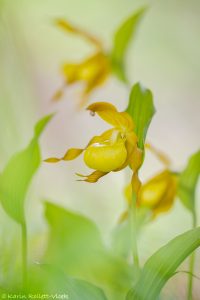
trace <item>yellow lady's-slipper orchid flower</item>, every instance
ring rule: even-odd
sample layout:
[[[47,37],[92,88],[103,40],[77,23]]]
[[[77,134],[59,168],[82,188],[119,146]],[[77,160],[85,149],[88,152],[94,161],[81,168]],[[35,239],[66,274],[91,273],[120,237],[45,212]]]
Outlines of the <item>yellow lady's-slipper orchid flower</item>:
[[[65,82],[63,87],[57,91],[53,98],[54,100],[58,100],[62,97],[65,86],[73,84],[77,82],[83,82],[85,85],[82,94],[80,106],[84,105],[91,91],[102,84],[106,80],[110,73],[111,66],[110,65],[110,61],[102,46],[101,42],[91,35],[85,31],[74,26],[66,21],[62,19],[56,20],[56,25],[65,31],[73,33],[79,35],[84,38],[95,46],[95,50],[94,54],[89,57],[78,63],[65,63],[62,67],[62,73],[65,79]]]
[[[114,34],[111,47],[107,52],[102,43],[97,38],[86,31],[73,25],[67,21],[62,19],[56,19],[55,24],[65,32],[74,34],[84,39],[91,44],[94,48],[92,55],[77,63],[65,63],[62,67],[62,72],[64,79],[64,84],[56,93],[53,98],[55,100],[59,100],[62,96],[66,86],[79,82],[84,83],[80,106],[82,107],[88,99],[88,97],[93,90],[102,85],[111,73],[124,82],[128,82],[124,67],[126,52],[128,48],[131,38],[135,36],[136,30],[139,23],[146,10],[145,6],[128,17],[119,27]]]
[[[83,149],[79,149],[73,148],[68,150],[62,158],[49,158],[45,160],[46,162],[55,163],[62,160],[66,161],[74,159],[84,152],[84,161],[87,166],[95,171],[88,176],[76,174],[84,178],[82,180],[90,183],[97,182],[99,178],[113,171],[114,172],[119,171],[129,165],[133,171],[132,184],[134,191],[137,192],[140,186],[140,182],[137,175],[137,171],[142,161],[142,155],[141,151],[137,146],[137,137],[134,131],[134,125],[132,119],[128,113],[124,112],[118,112],[114,105],[105,102],[98,102],[91,105],[87,109],[93,114],[97,113],[103,120],[113,126],[112,128],[106,131],[99,136],[94,136],[89,142],[87,146]]]
[[[174,202],[177,190],[177,176],[169,170],[166,169],[146,182],[146,183],[142,185],[138,194],[138,207],[145,207],[151,210],[153,219],[159,214],[167,211],[171,208]],[[127,199],[129,206],[132,198],[132,187],[130,183],[124,190],[126,199]]]

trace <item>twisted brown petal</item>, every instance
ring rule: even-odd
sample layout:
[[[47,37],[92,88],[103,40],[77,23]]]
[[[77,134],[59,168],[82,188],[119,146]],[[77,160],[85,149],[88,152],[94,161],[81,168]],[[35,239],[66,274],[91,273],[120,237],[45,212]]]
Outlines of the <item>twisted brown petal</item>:
[[[85,179],[81,179],[77,181],[83,181],[91,183],[94,183],[98,181],[99,179],[109,173],[107,172],[102,172],[97,170],[92,173],[88,175],[84,175],[76,173],[76,175],[77,175],[84,178]]]

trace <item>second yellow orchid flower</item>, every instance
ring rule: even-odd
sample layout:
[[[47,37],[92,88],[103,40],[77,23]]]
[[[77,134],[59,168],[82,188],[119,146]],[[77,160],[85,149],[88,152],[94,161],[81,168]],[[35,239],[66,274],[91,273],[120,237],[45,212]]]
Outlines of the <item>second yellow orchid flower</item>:
[[[135,32],[138,24],[145,10],[146,9],[142,8],[128,18],[119,28],[114,35],[113,46],[109,53],[105,50],[101,42],[96,37],[84,30],[75,26],[64,19],[56,19],[54,24],[66,32],[75,34],[83,38],[94,46],[95,49],[92,55],[77,63],[64,63],[62,67],[62,72],[64,79],[64,84],[55,94],[53,98],[55,100],[59,100],[62,96],[66,86],[79,82],[83,82],[84,86],[81,98],[80,107],[83,107],[87,100],[89,95],[94,89],[103,84],[111,73],[115,74],[121,81],[127,81],[124,70],[124,56],[131,38]]]
[[[55,100],[59,100],[63,94],[64,89],[66,85],[70,85],[79,82],[84,82],[85,85],[81,97],[81,101],[79,106],[82,108],[87,101],[90,92],[102,84],[106,80],[110,73],[110,66],[108,58],[102,51],[97,51],[96,53],[89,57],[79,63],[65,63],[62,67],[62,72],[66,82],[62,88],[57,91],[53,98]]]
[[[138,194],[138,207],[145,207],[149,209],[152,213],[152,217],[155,218],[159,214],[163,212],[167,212],[173,205],[176,196],[177,190],[177,176],[169,170],[167,169],[160,173],[152,177],[152,178],[142,185],[140,190]],[[129,206],[131,204],[132,194],[132,187],[130,183],[124,190],[126,198]]]

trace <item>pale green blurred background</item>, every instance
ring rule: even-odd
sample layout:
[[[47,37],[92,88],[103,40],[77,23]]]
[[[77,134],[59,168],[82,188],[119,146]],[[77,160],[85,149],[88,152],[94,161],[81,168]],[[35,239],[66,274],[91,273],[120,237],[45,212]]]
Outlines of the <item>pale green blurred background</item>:
[[[140,25],[136,39],[129,49],[127,60],[127,70],[132,83],[140,81],[153,91],[157,113],[153,120],[149,131],[148,140],[171,156],[175,170],[182,170],[189,156],[199,148],[200,113],[200,38],[200,0],[162,0],[158,1],[102,0],[0,0],[0,124],[0,167],[2,168],[13,153],[25,146],[30,139],[34,124],[39,118],[50,112],[58,112],[41,138],[42,153],[43,157],[63,154],[68,147],[83,147],[92,136],[102,132],[108,126],[97,118],[91,118],[87,112],[76,109],[80,92],[79,85],[68,89],[62,102],[54,104],[50,100],[55,91],[63,82],[59,72],[60,66],[64,61],[76,61],[91,53],[91,48],[83,41],[71,35],[67,35],[55,28],[52,21],[56,17],[64,17],[100,37],[109,50],[111,46],[113,34],[117,26],[134,10],[145,4],[149,4],[149,9]],[[28,196],[27,215],[29,231],[33,245],[29,260],[37,260],[40,254],[47,228],[42,216],[43,212],[42,200],[49,199],[90,217],[97,223],[104,236],[107,244],[109,235],[125,206],[122,191],[128,177],[128,172],[124,172],[108,175],[95,185],[77,182],[74,172],[87,173],[88,171],[80,159],[72,162],[55,165],[43,164],[34,181]],[[190,228],[191,224],[190,214],[177,201],[173,210],[161,216],[149,226],[145,228],[139,242],[141,260],[144,260],[159,247],[178,234]],[[91,95],[90,101],[110,101],[123,110],[127,105],[129,90],[113,77],[106,84]],[[187,275],[177,275],[165,290],[168,299],[184,299],[185,286]],[[16,238],[18,227],[1,211],[2,224],[1,228],[2,242],[6,234],[7,245]],[[142,172],[142,180],[146,179],[163,167],[150,155],[148,155]],[[200,294],[199,281],[195,280],[196,300]],[[196,275],[200,274],[197,263]],[[185,270],[186,264],[180,269]]]

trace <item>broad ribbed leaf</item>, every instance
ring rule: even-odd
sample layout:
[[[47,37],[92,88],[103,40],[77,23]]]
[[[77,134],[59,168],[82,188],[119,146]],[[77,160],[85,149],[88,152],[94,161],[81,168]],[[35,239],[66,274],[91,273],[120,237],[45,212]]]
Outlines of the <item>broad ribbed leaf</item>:
[[[30,271],[29,277],[30,277],[29,281],[28,292],[35,295],[38,294],[45,294],[52,295],[55,297],[60,295],[60,298],[63,297],[62,299],[80,300],[89,300],[93,299],[98,300],[105,300],[107,299],[103,291],[103,290],[92,284],[88,282],[78,279],[67,276],[64,272],[54,266],[50,265],[39,265],[34,268],[34,270]]]
[[[49,239],[45,256],[44,261],[49,264],[52,264],[65,271],[70,276],[84,279],[94,284],[103,288],[110,300],[120,300],[124,298],[128,290],[130,289],[133,278],[133,272],[131,267],[122,259],[117,256],[116,251],[113,255],[111,251],[106,249],[97,226],[89,219],[74,212],[67,210],[52,203],[47,202],[45,205],[45,214],[50,228]]]
[[[25,220],[24,209],[24,204],[27,190],[34,174],[37,170],[39,166],[41,161],[40,152],[38,141],[40,135],[51,118],[51,115],[45,117],[36,124],[35,129],[34,136],[31,141],[29,145],[23,150],[13,156],[9,161],[2,173],[0,177],[0,200],[4,209],[8,215],[16,221],[22,224]]]
[[[111,58],[113,70],[120,80],[127,81],[124,69],[124,64],[125,56],[127,49],[128,46],[131,40],[135,38],[136,30],[141,19],[145,11],[145,8],[142,8],[128,18],[119,28],[115,34],[114,38],[113,47],[111,54]]]
[[[180,175],[179,180],[178,191],[178,195],[183,204],[192,212],[194,212],[195,208],[195,193],[196,187],[200,173],[200,151],[197,152],[191,156],[186,167],[182,173]]]
[[[86,268],[85,262],[90,261],[90,263],[94,262],[96,256],[98,252],[102,251],[103,247],[103,243],[101,239],[100,233],[98,229],[93,222],[85,217],[67,210],[52,203],[46,201],[45,206],[45,215],[48,222],[50,226],[50,230],[49,243],[47,250],[46,257],[49,263],[53,263],[59,267],[66,265],[68,272],[72,271],[81,270],[82,265]]]
[[[139,139],[138,144],[139,148],[144,149],[144,145],[147,132],[149,126],[152,118],[155,113],[155,109],[153,101],[153,97],[151,91],[142,86],[139,82],[133,86],[130,96],[127,111],[131,116],[134,122],[135,126],[135,132]]]
[[[131,289],[126,298],[126,300],[157,300],[162,289],[167,282],[175,273],[177,269],[180,265],[194,250],[200,246],[200,227],[189,231],[175,238],[168,243],[151,256],[145,264],[142,270],[138,280],[133,289]]]

